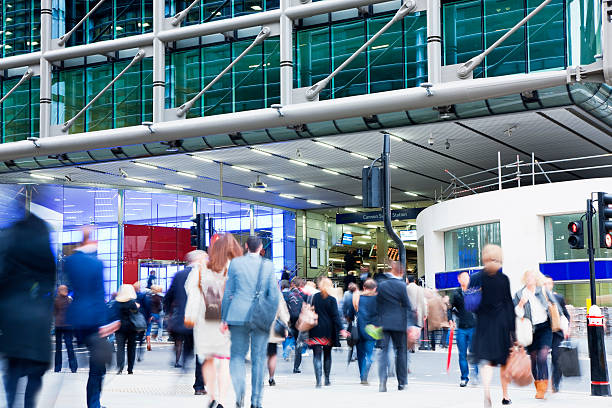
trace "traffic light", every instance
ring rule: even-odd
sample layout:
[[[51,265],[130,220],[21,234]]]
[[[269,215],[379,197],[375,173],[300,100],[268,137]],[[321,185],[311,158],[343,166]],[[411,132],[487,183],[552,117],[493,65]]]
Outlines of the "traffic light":
[[[573,221],[568,224],[569,235],[568,242],[571,249],[584,249],[584,236],[583,225],[582,221]]]
[[[197,214],[195,218],[191,220],[196,224],[190,227],[191,242],[191,246],[199,249],[203,249],[205,242],[205,214]]]
[[[598,192],[598,212],[599,228],[600,248],[612,248],[612,194],[607,194],[602,192]]]

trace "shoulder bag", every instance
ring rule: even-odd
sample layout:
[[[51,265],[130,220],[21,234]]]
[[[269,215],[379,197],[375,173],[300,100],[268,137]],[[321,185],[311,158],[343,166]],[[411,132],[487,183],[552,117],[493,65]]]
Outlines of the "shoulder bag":
[[[318,325],[318,316],[312,303],[312,297],[309,302],[303,302],[301,311],[298,319],[295,326],[298,331],[302,332],[306,332],[310,330]]]
[[[261,259],[258,275],[258,279],[256,287],[255,294],[248,316],[247,322],[253,330],[258,330],[268,333],[275,319],[278,305],[274,305],[270,299],[262,295],[263,283],[263,271],[264,259]]]
[[[143,332],[147,329],[147,325],[144,315],[139,312],[130,312],[130,314],[129,318],[136,332]]]
[[[526,354],[525,349],[521,346],[513,346],[506,363],[505,375],[509,378],[506,380],[510,380],[519,386],[523,387],[531,384],[534,379],[532,374],[530,357]]]
[[[556,332],[561,330],[560,314],[555,303],[550,301],[548,297],[544,288],[542,288],[543,295],[547,302],[548,306],[548,312],[550,319],[552,332]]]
[[[516,340],[519,345],[525,347],[531,345],[533,338],[533,329],[532,324],[530,320],[524,317],[519,318],[517,316],[515,326]]]

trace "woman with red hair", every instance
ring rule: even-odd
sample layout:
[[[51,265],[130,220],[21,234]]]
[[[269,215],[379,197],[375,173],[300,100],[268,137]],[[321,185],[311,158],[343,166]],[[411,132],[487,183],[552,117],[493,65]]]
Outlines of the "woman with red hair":
[[[225,396],[230,384],[229,366],[230,348],[230,341],[229,332],[221,331],[221,307],[227,276],[227,269],[231,260],[236,257],[243,255],[243,250],[232,234],[226,233],[219,236],[211,245],[208,252],[208,260],[206,264],[201,266],[197,265],[191,271],[185,285],[188,298],[185,314],[185,326],[193,326],[195,352],[202,364],[203,375],[210,399],[209,408],[224,408],[220,402],[225,401]],[[218,362],[218,368],[215,367],[215,361]]]

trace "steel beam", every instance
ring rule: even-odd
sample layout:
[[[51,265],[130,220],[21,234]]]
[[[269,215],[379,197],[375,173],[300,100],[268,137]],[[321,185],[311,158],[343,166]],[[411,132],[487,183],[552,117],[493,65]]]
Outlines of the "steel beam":
[[[50,136],[51,116],[51,108],[52,102],[51,98],[52,86],[52,71],[51,63],[43,57],[45,51],[49,50],[51,46],[52,22],[52,0],[41,0],[41,6],[40,43],[42,52],[39,61],[40,85],[39,108],[39,137],[44,138]]]
[[[442,51],[441,46],[441,7],[440,0],[427,0],[427,54],[428,76],[428,83],[435,84],[441,82],[441,55]]]
[[[289,18],[296,20],[323,14],[355,8],[358,8],[375,4],[387,2],[390,0],[324,0],[326,1],[315,2],[303,5],[294,6],[287,9],[286,13]]]
[[[287,105],[292,103],[293,79],[293,21],[287,16],[286,12],[290,4],[290,0],[280,0],[280,10],[281,12],[280,21],[280,99],[281,105]]]
[[[44,53],[44,57],[49,61],[61,61],[69,59],[94,55],[111,53],[120,50],[141,48],[153,45],[154,33],[149,33],[132,36],[110,40],[75,46],[50,50]],[[1,65],[2,60],[0,60]]]
[[[165,0],[153,0],[153,32],[155,36],[153,40],[153,114],[153,123],[164,121],[165,95],[165,45],[158,37],[163,28],[164,20],[164,14]]]
[[[0,58],[0,71],[6,70],[14,68],[26,67],[35,65],[39,64],[41,56],[41,51],[37,51],[32,53],[18,55],[4,58]]]
[[[435,85],[429,90],[431,95],[424,88],[414,88],[390,91],[315,102],[288,105],[281,108],[282,115],[275,109],[270,108],[158,123],[148,126],[137,126],[53,137],[39,140],[36,145],[30,141],[20,141],[0,145],[0,160],[7,160],[137,144],[158,142],[218,134],[225,134],[279,127],[287,127],[317,122],[356,117],[369,117],[378,114],[419,109],[452,104],[462,103],[517,94],[523,91],[542,89],[564,85],[573,81],[574,69],[569,67],[567,70],[551,71],[456,81]]]

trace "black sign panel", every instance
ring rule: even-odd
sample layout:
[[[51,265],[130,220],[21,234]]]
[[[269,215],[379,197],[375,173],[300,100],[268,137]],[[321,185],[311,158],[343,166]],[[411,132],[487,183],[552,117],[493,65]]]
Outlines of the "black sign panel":
[[[362,223],[377,222],[383,221],[383,215],[382,211],[376,211],[372,212],[346,213],[340,214],[336,214],[336,224]],[[392,220],[399,220],[416,219],[417,215],[425,208],[406,208],[408,209],[391,210],[391,216]]]

